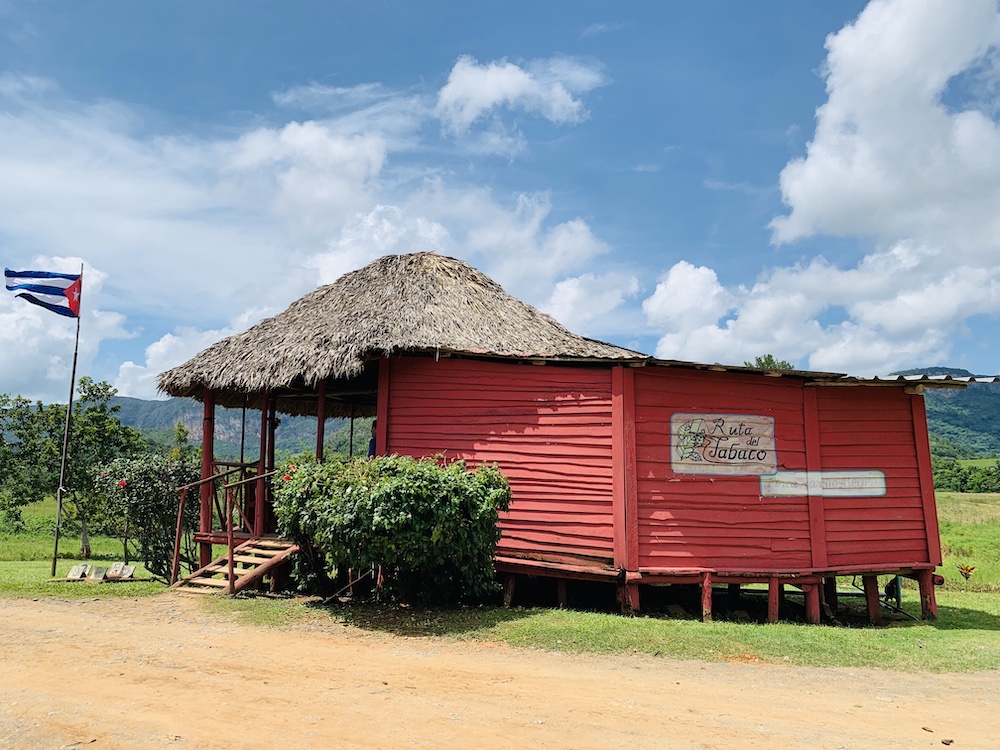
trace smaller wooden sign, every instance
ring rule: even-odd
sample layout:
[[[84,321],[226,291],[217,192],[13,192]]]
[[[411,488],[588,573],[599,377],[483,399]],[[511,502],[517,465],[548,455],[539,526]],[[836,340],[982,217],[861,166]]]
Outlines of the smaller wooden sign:
[[[123,562],[116,562],[112,564],[107,573],[107,578],[118,578],[122,577],[122,571],[125,565]]]
[[[133,577],[135,569],[135,565],[124,565],[120,574],[119,578],[124,579],[130,579]]]
[[[89,571],[89,565],[75,565],[70,570],[66,577],[71,580],[78,580],[86,577],[86,576]]]
[[[108,569],[102,566],[95,566],[90,572],[86,579],[96,581],[101,581],[106,578]]]

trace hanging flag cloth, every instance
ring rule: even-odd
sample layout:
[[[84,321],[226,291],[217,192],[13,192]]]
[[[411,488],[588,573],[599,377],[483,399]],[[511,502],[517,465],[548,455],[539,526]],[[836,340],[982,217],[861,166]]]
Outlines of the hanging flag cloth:
[[[81,289],[81,274],[70,274],[41,271],[13,271],[5,269],[6,289],[21,292],[17,296],[23,298],[29,302],[64,316],[78,318],[79,316]]]

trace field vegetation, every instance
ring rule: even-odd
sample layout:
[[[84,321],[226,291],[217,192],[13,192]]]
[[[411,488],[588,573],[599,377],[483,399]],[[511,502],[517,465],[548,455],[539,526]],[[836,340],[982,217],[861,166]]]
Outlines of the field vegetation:
[[[863,601],[849,579],[840,579],[844,612],[837,627],[806,626],[797,620],[797,601],[791,595],[787,619],[773,626],[745,620],[726,610],[724,589],[717,593],[717,621],[706,625],[695,617],[697,594],[679,592],[676,601],[687,610],[666,609],[664,597],[648,596],[644,616],[626,619],[614,613],[610,591],[571,588],[570,609],[556,608],[554,588],[539,584],[510,609],[493,604],[439,608],[321,599],[314,597],[249,595],[233,599],[214,597],[199,600],[205,608],[252,626],[325,628],[348,626],[411,637],[500,642],[519,647],[571,652],[640,654],[661,657],[718,661],[763,662],[830,667],[869,667],[906,671],[967,671],[1000,669],[1000,494],[980,495],[939,493],[939,511],[946,583],[938,592],[940,618],[932,623],[912,619],[920,610],[915,588],[904,586],[903,608],[910,616],[888,612],[886,628],[865,627]],[[156,581],[115,584],[48,582],[55,504],[51,499],[23,508],[24,528],[18,532],[0,531],[0,597],[57,597],[66,599],[116,596],[141,597],[163,592],[166,584]],[[121,541],[93,535],[89,562],[106,565],[121,558]],[[79,559],[72,538],[61,551],[57,575],[64,575]],[[762,594],[749,593],[741,606],[752,612],[762,601]],[[967,581],[958,571],[959,564],[976,568]],[[136,576],[149,574],[140,566]]]

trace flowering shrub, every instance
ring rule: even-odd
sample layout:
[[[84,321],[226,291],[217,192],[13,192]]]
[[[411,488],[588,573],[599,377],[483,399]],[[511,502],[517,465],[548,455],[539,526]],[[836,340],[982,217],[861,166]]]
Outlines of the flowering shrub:
[[[508,482],[495,466],[482,466],[469,470],[462,460],[443,465],[433,459],[390,456],[289,466],[274,488],[276,513],[282,533],[321,552],[329,570],[348,567],[360,570],[382,564],[389,592],[402,598],[441,601],[477,598],[496,590],[492,558],[499,537],[498,512],[508,510],[511,495]]]
[[[171,571],[179,498],[177,488],[197,481],[200,477],[200,466],[197,456],[176,458],[155,454],[146,454],[135,458],[119,458],[100,468],[95,480],[96,491],[103,495],[110,531],[122,540],[127,560],[131,550],[155,576],[168,579]],[[188,496],[184,521],[185,541],[181,559],[190,570],[196,560],[191,534],[197,525],[199,509],[197,490]]]

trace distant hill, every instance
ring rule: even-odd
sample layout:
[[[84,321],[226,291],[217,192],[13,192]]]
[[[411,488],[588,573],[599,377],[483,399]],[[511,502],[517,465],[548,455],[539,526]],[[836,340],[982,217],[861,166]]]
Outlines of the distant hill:
[[[959,457],[985,457],[995,453],[1000,455],[1000,383],[976,383],[964,390],[952,389],[928,389],[924,392],[929,431],[933,438],[943,439],[958,448]],[[954,377],[974,377],[973,373],[967,370],[954,368],[933,367],[900,371],[892,374],[907,375],[950,375]]]
[[[928,388],[924,393],[933,453],[963,458],[985,457],[1000,453],[1000,384],[972,384],[965,390]],[[112,402],[121,405],[120,417],[122,422],[163,443],[171,443],[175,426],[179,420],[188,430],[192,441],[201,443],[202,408],[200,403],[188,398],[152,401],[116,396]],[[316,419],[311,417],[292,417],[283,415],[276,433],[277,450],[293,453],[315,450]],[[216,414],[216,454],[221,457],[239,457],[242,410],[219,407]],[[256,457],[259,443],[259,412],[250,410],[247,415],[245,456]],[[335,444],[338,450],[347,450],[347,419],[332,419],[327,422],[327,445]],[[954,377],[970,377],[974,374],[964,369],[938,367],[898,371],[892,375],[950,375]],[[355,453],[362,452],[367,444],[369,420],[356,420]]]
[[[146,437],[162,443],[172,443],[175,425],[180,421],[189,432],[191,442],[200,443],[202,438],[202,404],[192,399],[146,400],[115,396],[111,404],[121,406],[119,417],[122,423],[140,430]],[[316,422],[315,417],[295,417],[280,414],[280,423],[276,431],[276,450],[292,453],[315,450]],[[217,407],[215,423],[215,454],[221,458],[239,458],[243,416],[242,410]],[[260,411],[247,410],[244,457],[256,457],[259,449]],[[346,449],[346,419],[329,419],[326,425],[327,445],[341,431],[345,432],[343,449]],[[362,445],[366,446],[370,429],[368,420],[356,420],[355,451]]]

